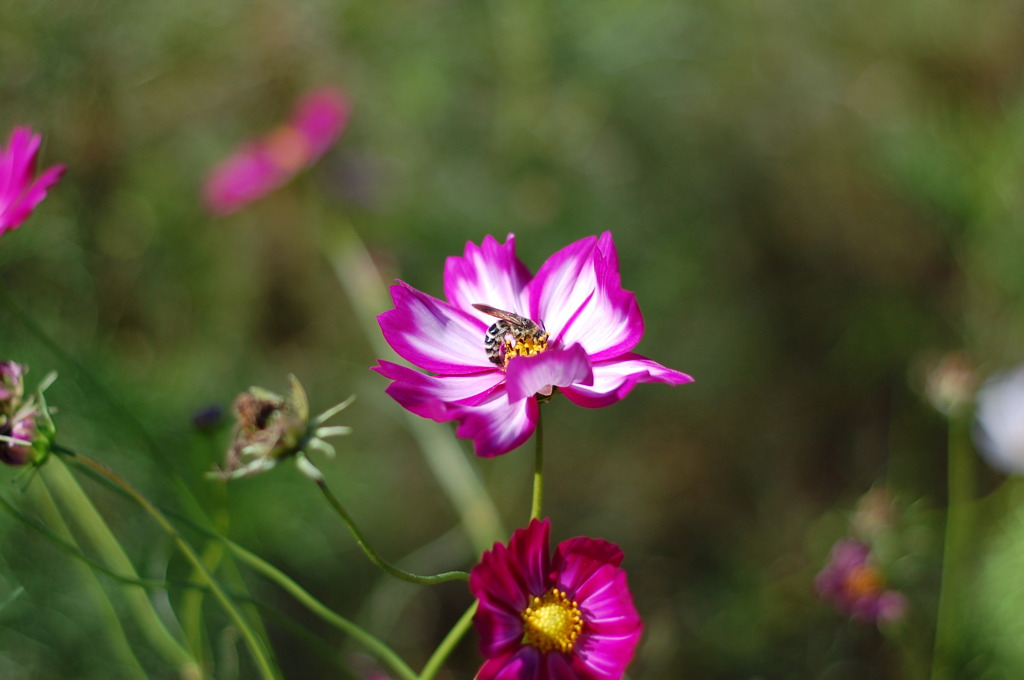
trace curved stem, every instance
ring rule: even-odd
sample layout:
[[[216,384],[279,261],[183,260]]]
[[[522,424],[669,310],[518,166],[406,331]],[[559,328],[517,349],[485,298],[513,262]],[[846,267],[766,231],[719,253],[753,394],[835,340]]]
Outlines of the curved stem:
[[[86,456],[72,452],[71,461],[100,475],[119,487],[147,512],[174,540],[183,554],[210,588],[215,598],[238,629],[250,650],[262,677],[271,680],[275,680],[280,676],[269,658],[263,644],[257,637],[232,600],[209,571],[191,546],[156,506],[108,467]],[[60,451],[68,455],[70,450],[60,447]]]
[[[543,496],[543,461],[544,453],[543,430],[543,414],[542,409],[538,409],[538,416],[535,435],[535,461],[533,483],[533,491],[531,513],[531,519],[538,519],[541,517]]]
[[[431,680],[458,643],[469,629],[479,603],[475,601],[458,620],[425,664],[417,680]]]
[[[260,573],[278,585],[313,613],[328,623],[341,630],[359,641],[380,659],[386,663],[405,680],[416,680],[416,674],[391,648],[357,625],[332,611],[280,570],[253,553],[225,537],[219,537],[237,559]]]
[[[136,656],[125,634],[123,625],[106,592],[100,583],[95,573],[83,564],[79,563],[74,566],[79,567],[86,590],[92,595],[99,614],[104,623],[101,627],[110,642],[113,652],[123,666],[127,675],[144,680],[148,676]],[[40,525],[51,536],[53,541],[65,545],[67,550],[80,553],[74,537],[64,520],[60,510],[55,503],[45,482],[41,480],[39,484],[34,485],[31,489],[41,512],[55,529],[51,531]],[[8,509],[13,512],[17,512],[12,507]],[[4,501],[5,509],[8,504]]]
[[[38,533],[62,550],[87,565],[93,570],[102,574],[120,583],[137,586],[147,589],[155,589],[166,590],[172,588],[207,591],[208,587],[194,583],[141,578],[120,573],[89,556],[78,547],[72,536],[63,537],[65,532],[57,533],[35,519],[19,511],[7,500],[0,496],[0,508],[32,530]]]
[[[390,666],[403,680],[416,680],[416,673],[387,645],[354,623],[335,613],[284,573],[255,554],[213,530],[173,511],[163,511],[165,515],[169,516],[207,537],[222,542],[236,559],[252,568],[283,589],[314,614],[333,626],[346,633],[364,645],[368,650]],[[86,467],[83,471],[116,493],[126,496],[133,497],[126,489],[90,468]],[[55,445],[54,450],[75,457],[75,452]]]
[[[355,524],[351,517],[327,486],[323,480],[316,480],[316,483],[330,504],[352,533],[357,543],[369,559],[378,567],[387,573],[397,578],[414,583],[424,585],[433,585],[456,580],[468,580],[469,576],[467,572],[459,571],[451,571],[431,576],[418,575],[398,568],[381,559],[367,543],[361,532]]]
[[[40,476],[51,490],[68,509],[75,522],[110,568],[132,578],[138,578],[134,566],[121,544],[87,495],[59,457],[52,457],[40,470]],[[145,592],[129,585],[123,589],[125,599],[137,624],[164,660],[178,668],[189,668],[197,665],[195,657],[168,629]]]

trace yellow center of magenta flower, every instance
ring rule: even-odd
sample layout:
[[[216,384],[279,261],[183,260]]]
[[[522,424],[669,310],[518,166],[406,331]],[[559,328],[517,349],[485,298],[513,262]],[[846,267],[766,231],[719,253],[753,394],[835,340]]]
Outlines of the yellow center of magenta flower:
[[[498,319],[488,329],[484,339],[485,350],[490,361],[505,370],[511,358],[519,356],[534,356],[544,351],[547,347],[549,335],[542,327],[528,318],[483,304],[472,304],[475,309]]]
[[[555,650],[566,653],[571,651],[582,630],[583,620],[577,603],[569,599],[565,593],[554,588],[541,597],[533,596],[529,605],[522,613],[524,637],[522,642],[532,645],[544,653]]]
[[[541,335],[532,335],[517,337],[513,345],[506,344],[504,354],[504,366],[507,367],[508,362],[512,357],[521,356],[534,356],[544,351],[547,347],[548,336],[546,333]]]
[[[882,575],[878,570],[870,566],[864,565],[855,568],[847,575],[844,585],[849,594],[858,597],[881,592],[884,585],[884,579]]]

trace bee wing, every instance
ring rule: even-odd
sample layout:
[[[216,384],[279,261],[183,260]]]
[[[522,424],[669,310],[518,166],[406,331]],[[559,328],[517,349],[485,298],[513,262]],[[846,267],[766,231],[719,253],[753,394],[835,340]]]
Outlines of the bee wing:
[[[483,304],[477,304],[475,303],[471,305],[479,311],[489,315],[506,321],[518,327],[526,328],[530,326],[531,322],[524,318],[513,313],[502,310]]]

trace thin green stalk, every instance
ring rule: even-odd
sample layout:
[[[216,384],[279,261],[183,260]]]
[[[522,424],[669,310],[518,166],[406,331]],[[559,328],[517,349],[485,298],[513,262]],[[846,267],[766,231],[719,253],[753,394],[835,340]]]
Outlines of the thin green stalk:
[[[147,589],[154,589],[167,590],[173,588],[209,590],[204,586],[189,582],[180,582],[152,579],[137,578],[120,574],[102,563],[86,554],[71,537],[65,539],[62,534],[58,534],[36,520],[19,511],[0,495],[0,508],[19,521],[48,540],[57,547],[88,566],[94,571],[98,572],[120,583],[138,586]]]
[[[52,456],[40,469],[40,475],[47,485],[68,509],[69,513],[110,568],[115,571],[138,579],[137,572],[120,543],[88,497],[72,475],[60,457]],[[144,589],[126,585],[123,590],[126,601],[141,631],[165,661],[179,670],[183,677],[193,676],[199,673],[197,662],[187,648],[172,634],[156,611]]]
[[[114,655],[123,666],[124,672],[129,676],[143,680],[147,678],[146,672],[136,657],[126,636],[121,621],[107,594],[94,573],[89,567],[81,563],[76,563],[87,591],[93,598],[103,622],[101,628],[105,633],[111,645]],[[41,481],[30,488],[40,511],[53,529],[54,538],[65,542],[75,550],[79,550],[73,536],[45,484]]]
[[[948,504],[935,642],[934,646],[931,676],[932,680],[945,680],[954,677],[953,661],[958,637],[957,625],[964,614],[963,605],[964,587],[971,535],[974,529],[975,457],[971,449],[967,422],[963,418],[951,417],[949,421],[948,448]]]
[[[406,426],[415,439],[433,475],[455,510],[476,551],[488,550],[495,541],[507,535],[496,506],[450,430],[409,412],[404,412]],[[339,282],[355,311],[356,316],[371,347],[378,357],[390,360],[400,360],[384,339],[375,317],[391,306],[386,285],[365,246],[350,223],[342,218],[332,221],[329,240],[323,248]]]
[[[366,555],[374,564],[387,573],[399,579],[422,585],[433,585],[456,580],[468,580],[468,573],[461,571],[450,571],[431,576],[417,575],[394,566],[380,558],[368,544],[351,517],[323,480],[317,480],[316,483],[330,504],[352,533],[357,543]]]
[[[539,519],[542,513],[543,491],[543,465],[544,453],[542,409],[538,409],[538,414],[535,438],[535,461],[533,483],[533,491],[531,511],[531,519]]]
[[[431,680],[458,643],[470,628],[473,616],[477,610],[478,602],[474,602],[460,618],[435,650],[421,671],[418,680]]]
[[[31,529],[39,533],[58,547],[94,570],[118,582],[153,589],[167,590],[174,588],[210,593],[210,587],[196,583],[134,578],[120,574],[88,556],[75,545],[65,540],[42,524],[18,510],[0,495],[0,508]],[[278,623],[287,628],[295,635],[323,648],[336,651],[335,647],[329,647],[318,637],[314,635],[287,616],[254,600],[246,593],[233,592],[232,598],[258,606],[271,614]],[[210,533],[210,538],[223,548],[245,554],[245,549],[231,543],[228,539]],[[249,553],[242,558],[249,559],[260,572],[276,581],[266,570],[273,569],[264,563],[259,565],[259,558]],[[0,604],[0,609],[19,594],[20,588]],[[356,625],[346,622],[350,627]]]
[[[218,540],[225,545],[236,559],[254,569],[283,589],[315,615],[362,643],[368,650],[390,666],[403,680],[416,680],[416,673],[392,650],[384,643],[354,623],[337,614],[310,594],[284,573],[258,556],[206,526],[177,513],[166,510],[165,514],[187,525],[204,536]],[[109,477],[90,467],[84,467],[83,471],[116,493],[134,498],[128,490],[113,481]],[[63,451],[73,456],[73,452]]]
[[[194,651],[198,658],[203,659],[206,649],[203,624],[203,604],[207,591],[203,589],[193,589],[183,594],[179,610],[183,629],[190,646]],[[208,572],[215,573],[220,563],[224,550],[223,545],[215,541],[210,541],[204,549],[201,559]],[[194,568],[191,577],[194,579],[200,577]]]
[[[166,533],[171,536],[183,554],[210,588],[215,598],[238,629],[249,648],[262,677],[271,680],[277,680],[279,674],[269,658],[267,651],[233,601],[205,566],[193,548],[169,521],[158,508],[112,470],[99,462],[80,454],[76,454],[70,460],[83,467],[95,472],[121,488],[157,522]]]
[[[227,538],[220,538],[235,557],[278,585],[312,613],[360,642],[378,658],[387,664],[404,680],[417,680],[416,673],[387,645],[357,625],[332,611],[280,570],[253,553]]]

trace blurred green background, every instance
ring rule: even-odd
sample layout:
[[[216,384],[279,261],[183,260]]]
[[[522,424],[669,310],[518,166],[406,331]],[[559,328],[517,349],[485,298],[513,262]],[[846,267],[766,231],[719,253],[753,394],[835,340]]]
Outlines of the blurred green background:
[[[0,276],[12,297],[90,376],[49,348],[5,310],[0,315],[0,355],[29,364],[33,383],[51,369],[62,375],[48,394],[59,411],[60,441],[104,460],[166,507],[187,508],[179,477],[211,512],[230,511],[230,535],[286,571],[331,606],[389,640],[418,667],[470,601],[464,586],[397,588],[377,576],[312,485],[288,466],[225,488],[201,476],[222,458],[229,431],[204,436],[191,428],[191,413],[255,384],[283,392],[290,372],[302,379],[317,412],[355,392],[360,398],[339,420],[356,428],[322,469],[381,553],[396,560],[432,543],[404,565],[421,570],[469,567],[476,558],[406,427],[401,408],[382,393],[387,381],[368,370],[377,357],[325,248],[350,228],[359,233],[387,279],[399,278],[440,297],[443,259],[490,234],[516,233],[519,256],[534,271],[553,251],[582,236],[613,230],[625,287],[636,292],[647,324],[640,352],[697,378],[685,387],[640,386],[626,401],[596,413],[558,400],[546,407],[547,497],[555,540],[590,534],[620,543],[646,630],[630,678],[912,678],[902,648],[930,651],[945,492],[946,422],[922,396],[923,372],[945,351],[966,349],[985,372],[1023,358],[1024,224],[1023,2],[753,0],[737,3],[644,0],[124,1],[15,0],[0,5],[0,134],[25,123],[45,134],[41,164],[68,163],[68,173],[26,225],[1,239]],[[0,521],[0,598],[24,585],[24,593],[0,612],[0,676],[7,678],[116,678],[72,560],[7,517]],[[813,580],[861,494],[884,482],[914,518],[903,552],[914,622],[902,643],[846,621],[815,597]],[[238,144],[284,121],[299,94],[326,84],[346,90],[353,113],[340,143],[318,165],[278,193],[224,220],[205,215],[198,194],[205,172]],[[259,579],[248,580],[255,594],[323,636],[326,649],[268,621],[285,677],[339,677],[328,648],[350,661],[356,649]],[[143,575],[188,575],[168,540],[131,504],[86,481]],[[510,528],[527,519],[532,458],[529,446],[493,461],[473,461]],[[999,650],[979,638],[958,677],[1001,677]],[[471,633],[443,677],[470,678],[480,661]],[[138,653],[155,678],[174,677],[140,644]],[[210,638],[220,646],[227,623],[210,607]],[[127,407],[147,435],[96,389],[98,382]],[[980,469],[983,491],[1000,480]]]

